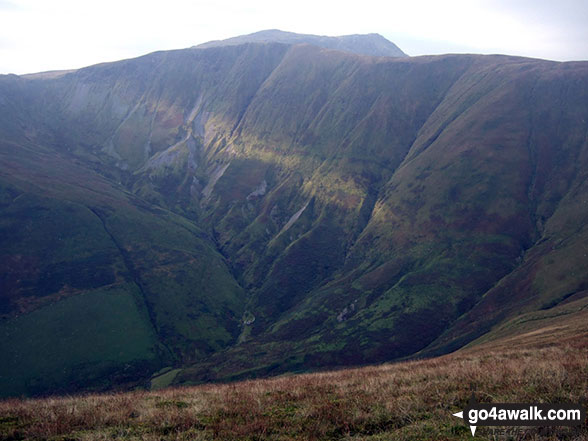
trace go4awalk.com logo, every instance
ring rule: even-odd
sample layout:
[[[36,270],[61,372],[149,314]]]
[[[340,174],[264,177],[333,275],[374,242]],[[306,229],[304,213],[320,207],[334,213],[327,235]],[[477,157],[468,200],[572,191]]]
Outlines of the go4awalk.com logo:
[[[482,403],[478,403],[473,392],[469,402],[465,410],[452,414],[457,417],[463,418],[470,427],[473,437],[478,426],[573,426],[580,425],[584,422],[586,415],[586,407],[581,404],[546,404]]]

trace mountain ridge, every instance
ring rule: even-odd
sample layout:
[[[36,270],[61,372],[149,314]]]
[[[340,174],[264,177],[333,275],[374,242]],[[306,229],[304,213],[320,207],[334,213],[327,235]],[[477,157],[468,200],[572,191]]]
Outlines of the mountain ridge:
[[[236,37],[229,38],[224,40],[216,40],[204,43],[194,46],[194,48],[203,48],[216,47],[228,45],[236,45],[248,43],[265,43],[270,42],[274,43],[295,44],[306,43],[329,49],[339,50],[363,55],[380,56],[407,57],[408,56],[393,43],[376,33],[347,35],[335,37],[296,33],[283,31],[276,29],[270,29]]]
[[[154,325],[142,318],[142,307],[129,314],[144,327],[143,359],[163,344],[171,353],[150,365],[152,374],[167,366],[179,369],[170,381],[184,383],[377,362],[457,348],[522,311],[516,302],[525,299],[524,313],[554,305],[571,292],[582,293],[586,274],[581,248],[588,235],[581,226],[587,211],[580,202],[586,193],[581,165],[586,162],[585,117],[588,63],[561,63],[502,56],[455,55],[402,58],[360,56],[307,45],[254,44],[154,53],[139,58],[85,68],[57,78],[0,78],[2,197],[4,286],[11,300],[4,304],[3,330],[21,329],[20,345],[3,343],[3,351],[31,358],[21,323],[37,310],[46,316],[87,292],[110,299],[108,290],[121,289],[132,299],[142,288]],[[104,252],[88,260],[92,247],[70,250],[50,235],[34,247],[25,237],[28,216],[38,211],[29,227],[50,231],[51,220],[70,217],[81,235],[88,215],[58,201],[95,199],[81,184],[86,169],[93,185],[114,186],[96,209],[91,234]],[[43,393],[43,385],[30,376],[21,380],[20,391]],[[570,276],[562,275],[560,252],[549,249],[563,238]],[[517,295],[497,290],[501,280],[510,277]],[[41,189],[58,183],[52,198],[39,200]],[[111,387],[106,374],[85,387]],[[149,381],[144,367],[138,366],[134,384]],[[39,263],[52,247],[60,251],[46,266]],[[17,372],[17,364],[0,374],[0,381]],[[92,274],[93,261],[103,270],[104,278]],[[106,225],[116,241],[97,232]],[[43,288],[44,295],[17,280]],[[72,371],[85,356],[66,365]],[[13,308],[22,308],[20,322]],[[55,389],[46,381],[44,392]]]

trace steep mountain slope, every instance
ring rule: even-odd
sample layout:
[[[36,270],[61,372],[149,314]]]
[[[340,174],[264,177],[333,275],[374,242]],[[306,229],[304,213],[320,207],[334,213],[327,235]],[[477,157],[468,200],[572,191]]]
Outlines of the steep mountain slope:
[[[452,65],[452,74],[462,74],[444,94],[437,106],[412,141],[397,144],[411,147],[399,166],[381,178],[359,187],[357,204],[349,207],[357,220],[372,186],[378,189],[368,221],[355,241],[340,223],[338,231],[332,224],[347,217],[342,200],[351,199],[349,182],[341,183],[346,170],[340,163],[330,169],[323,164],[310,179],[315,186],[332,178],[312,195],[314,204],[323,207],[315,222],[272,263],[269,279],[254,294],[259,319],[251,326],[261,337],[234,350],[225,370],[216,358],[209,365],[224,374],[235,371],[235,358],[247,359],[241,369],[265,366],[262,370],[304,369],[310,365],[364,363],[405,356],[426,345],[451,350],[487,331],[492,325],[521,312],[551,307],[575,292],[585,296],[586,272],[586,181],[581,165],[586,159],[586,102],[586,63],[560,64],[502,57],[464,57],[461,71],[456,69],[457,56],[418,60],[431,63],[426,72],[437,74],[435,85],[440,84],[442,62]],[[326,278],[311,286],[313,274],[333,268]],[[401,154],[389,140],[379,152]],[[452,322],[483,299],[472,311],[453,326]],[[291,109],[286,115],[309,114],[308,110]],[[373,144],[360,139],[363,152]],[[352,183],[359,177],[361,172],[348,175]],[[328,194],[336,194],[338,201],[325,200]],[[349,155],[346,162],[356,165],[358,160]],[[376,153],[365,155],[382,164]],[[450,330],[437,342],[432,342],[450,326]],[[382,108],[394,113],[395,107],[389,104]],[[202,371],[186,375],[200,378]],[[283,126],[276,133],[288,132]],[[322,143],[313,140],[312,148]]]
[[[588,63],[560,63],[501,56],[373,57],[330,50],[306,44],[250,43],[156,53],[132,60],[99,65],[57,76],[0,77],[2,220],[2,340],[0,352],[11,354],[12,363],[0,369],[2,394],[45,392],[71,382],[71,388],[104,386],[104,377],[116,373],[114,384],[143,380],[165,366],[178,368],[164,373],[166,380],[180,383],[390,360],[418,353],[432,354],[457,348],[518,314],[554,307],[566,298],[580,299],[586,294],[588,190],[585,172],[588,156]],[[68,347],[83,348],[84,332],[93,334],[105,352],[81,351],[60,365],[39,360],[37,341],[58,358],[67,348],[53,346],[64,334],[77,336]],[[96,378],[83,385],[72,373],[82,366]],[[112,328],[113,310],[130,320]],[[85,318],[71,319],[79,311],[99,311]],[[12,389],[7,386],[18,371],[21,379]],[[127,337],[129,326],[141,335]]]
[[[217,47],[231,45],[241,45],[247,43],[266,43],[301,44],[305,43],[328,49],[333,49],[357,54],[377,56],[406,57],[407,55],[393,43],[378,34],[365,34],[349,35],[334,37],[292,33],[273,29],[261,31],[246,35],[231,38],[224,40],[211,41],[197,46],[199,48],[204,48]]]
[[[140,380],[167,365],[199,359],[236,341],[245,298],[213,243],[204,232],[190,221],[135,197],[116,182],[116,176],[103,177],[92,170],[93,162],[85,163],[71,155],[67,148],[57,151],[26,138],[43,139],[42,135],[23,130],[19,142],[0,140],[0,219],[0,315],[0,346],[4,361],[0,370],[0,390],[2,394],[35,394],[58,391],[67,392],[91,387],[102,388],[122,383],[136,384]],[[12,115],[14,125],[23,127],[37,123],[21,117],[19,102],[14,103],[2,115]],[[3,121],[8,126],[11,118]]]
[[[56,156],[54,152],[34,150],[2,142],[0,146],[2,196],[1,273],[2,294],[0,330],[3,359],[0,386],[3,394],[67,391],[90,387],[106,387],[122,382],[136,383],[138,379],[179,360],[196,360],[235,341],[243,308],[243,293],[232,277],[222,258],[201,230],[185,219],[145,203],[88,170]]]

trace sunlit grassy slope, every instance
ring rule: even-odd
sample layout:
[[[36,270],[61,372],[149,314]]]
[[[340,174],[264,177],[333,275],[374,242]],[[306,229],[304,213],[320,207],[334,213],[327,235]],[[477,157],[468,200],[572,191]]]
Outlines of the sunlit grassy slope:
[[[479,426],[475,439],[462,421],[450,414],[464,409],[473,387],[482,402],[519,402],[578,403],[588,389],[588,301],[584,298],[556,308],[546,314],[525,316],[495,331],[494,339],[439,358],[312,374],[283,376],[271,379],[167,389],[154,392],[139,391],[126,393],[25,400],[11,399],[0,402],[0,439],[103,440],[110,439],[191,440],[436,440],[505,439],[488,428]],[[531,440],[588,440],[588,427],[579,427],[524,428],[510,439]]]

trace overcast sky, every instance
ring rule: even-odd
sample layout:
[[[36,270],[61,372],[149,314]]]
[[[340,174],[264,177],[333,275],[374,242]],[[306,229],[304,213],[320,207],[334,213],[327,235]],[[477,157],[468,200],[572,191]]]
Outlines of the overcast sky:
[[[97,0],[0,0],[0,73],[27,73],[58,69],[67,69],[142,55],[157,50],[184,48],[208,41],[274,28],[294,32],[327,35],[339,35],[376,32],[391,40],[409,55],[452,53],[499,53],[557,60],[588,60],[588,0],[377,0],[331,1],[309,0],[284,1],[268,0]]]

